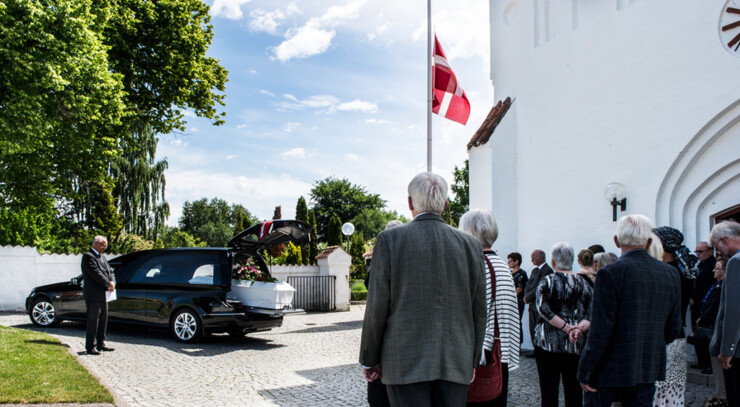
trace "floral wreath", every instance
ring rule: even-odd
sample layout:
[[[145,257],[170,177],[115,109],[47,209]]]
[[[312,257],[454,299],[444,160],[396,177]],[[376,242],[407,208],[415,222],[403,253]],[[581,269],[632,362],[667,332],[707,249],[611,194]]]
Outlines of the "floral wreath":
[[[274,282],[277,280],[267,273],[259,270],[252,257],[241,263],[236,263],[232,271],[232,279],[240,281]]]

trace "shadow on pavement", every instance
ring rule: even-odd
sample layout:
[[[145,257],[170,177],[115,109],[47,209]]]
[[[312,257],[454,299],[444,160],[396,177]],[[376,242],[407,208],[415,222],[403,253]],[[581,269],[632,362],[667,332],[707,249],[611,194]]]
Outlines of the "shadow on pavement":
[[[330,332],[347,330],[362,329],[363,320],[357,320],[355,321],[349,321],[339,322],[329,325],[325,325],[302,329],[291,331],[291,333],[305,333],[326,332]]]
[[[318,405],[347,406],[366,406],[368,402],[364,399],[366,383],[362,377],[361,369],[358,364],[350,364],[323,368],[306,370],[295,372],[308,379],[314,384],[264,390],[259,391],[262,396],[280,406],[309,406],[313,407]],[[357,386],[357,389],[348,390],[347,386],[343,383],[341,387],[345,390],[341,393],[336,392],[338,383],[352,381],[352,386]],[[362,394],[361,399],[356,396]]]

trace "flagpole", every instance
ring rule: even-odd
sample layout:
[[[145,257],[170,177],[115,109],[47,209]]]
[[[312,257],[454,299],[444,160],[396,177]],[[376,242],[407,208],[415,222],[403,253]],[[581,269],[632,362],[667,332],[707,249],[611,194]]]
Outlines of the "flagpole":
[[[427,73],[427,171],[432,173],[432,101],[433,97],[432,92],[433,81],[432,76],[432,39],[431,16],[431,0],[427,0],[428,16],[427,24],[428,28],[427,59],[426,65]]]

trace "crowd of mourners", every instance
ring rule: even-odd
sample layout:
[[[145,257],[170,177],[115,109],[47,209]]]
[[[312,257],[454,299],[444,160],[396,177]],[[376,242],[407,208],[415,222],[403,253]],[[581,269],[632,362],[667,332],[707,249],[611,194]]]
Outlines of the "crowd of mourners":
[[[368,299],[363,326],[360,360],[368,387],[368,402],[373,406],[507,406],[509,371],[519,367],[520,347],[526,331],[533,343],[542,406],[558,406],[560,385],[564,392],[565,406],[683,406],[687,374],[687,343],[694,346],[697,362],[693,367],[714,376],[716,394],[704,405],[740,407],[740,224],[730,220],[715,224],[708,242],[699,242],[691,253],[680,231],[670,226],[655,227],[650,219],[642,215],[626,215],[619,220],[613,240],[620,254],[606,252],[599,243],[578,251],[568,242],[555,243],[547,255],[542,249],[533,250],[530,259],[535,268],[529,273],[522,269],[522,254],[515,252],[506,255],[506,262],[492,249],[499,233],[494,215],[487,209],[472,209],[461,217],[459,231],[445,224],[440,216],[446,205],[447,183],[434,173],[420,173],[409,183],[408,201],[414,220],[406,225],[392,224],[378,236],[368,277]],[[470,384],[481,366],[489,366],[494,360],[501,365],[500,395],[490,400],[471,402]],[[529,305],[528,328],[521,327],[525,305]]]

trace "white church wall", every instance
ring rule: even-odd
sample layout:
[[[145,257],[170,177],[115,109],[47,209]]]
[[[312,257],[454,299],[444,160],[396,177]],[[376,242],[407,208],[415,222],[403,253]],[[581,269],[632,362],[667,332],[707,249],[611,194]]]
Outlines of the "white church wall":
[[[471,204],[474,197],[490,195],[492,208],[505,207],[515,202],[518,212],[496,213],[498,218],[513,217],[517,226],[513,235],[502,229],[498,246],[516,248],[526,257],[533,248],[548,250],[557,241],[571,241],[577,250],[599,242],[609,250],[617,251],[611,240],[616,225],[611,219],[611,207],[603,196],[603,188],[611,181],[623,182],[627,190],[627,211],[619,214],[642,213],[654,218],[656,211],[656,197],[669,168],[684,147],[711,119],[738,100],[740,86],[728,76],[740,70],[740,59],[724,50],[717,33],[717,23],[722,4],[709,5],[705,2],[635,1],[514,2],[493,0],[491,4],[492,76],[497,100],[508,96],[514,98],[517,115],[512,115],[517,142],[514,151],[496,151],[512,147],[497,143],[510,135],[498,127],[491,139],[493,182],[486,187],[473,182],[478,164],[475,151],[471,151]],[[496,193],[498,176],[511,168],[496,156],[516,156],[516,197]],[[738,151],[740,137],[726,139],[725,151]],[[684,221],[671,219],[671,225],[681,228]],[[478,192],[476,188],[487,188],[487,192]]]

